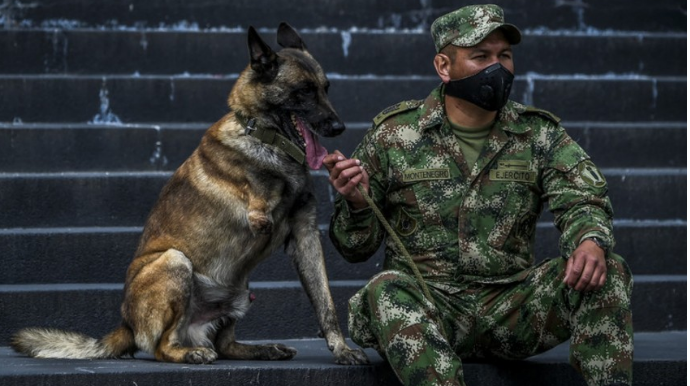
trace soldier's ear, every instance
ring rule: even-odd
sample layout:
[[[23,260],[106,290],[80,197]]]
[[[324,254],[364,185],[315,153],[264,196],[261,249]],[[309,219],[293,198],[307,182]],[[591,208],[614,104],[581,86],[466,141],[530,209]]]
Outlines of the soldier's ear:
[[[451,79],[450,75],[451,59],[446,54],[440,53],[434,57],[433,63],[436,70],[443,83],[448,83]]]
[[[307,49],[306,45],[300,36],[289,24],[285,22],[281,22],[278,28],[277,35],[277,41],[280,46],[284,48],[291,48],[298,49],[303,51]]]
[[[250,63],[251,67],[260,78],[268,80],[273,79],[277,73],[278,65],[277,55],[275,53],[261,38],[254,28],[255,27],[250,26],[248,32],[248,45],[250,57]]]

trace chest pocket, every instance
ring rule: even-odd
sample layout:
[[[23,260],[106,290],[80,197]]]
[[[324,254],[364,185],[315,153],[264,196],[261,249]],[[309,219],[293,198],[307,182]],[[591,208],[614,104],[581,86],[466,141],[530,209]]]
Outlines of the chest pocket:
[[[389,194],[389,198],[392,210],[392,218],[391,225],[411,253],[434,251],[444,249],[450,241],[449,234],[453,227],[448,227],[448,218],[450,213],[448,209],[449,201],[441,197],[440,192],[451,182],[447,180],[426,180],[402,184],[397,190]]]
[[[531,253],[537,222],[540,215],[542,206],[537,186],[526,181],[522,182],[508,181],[510,182],[498,182],[503,186],[499,189],[502,208],[495,220],[494,226],[488,236],[487,241],[493,248],[506,252],[526,255]]]

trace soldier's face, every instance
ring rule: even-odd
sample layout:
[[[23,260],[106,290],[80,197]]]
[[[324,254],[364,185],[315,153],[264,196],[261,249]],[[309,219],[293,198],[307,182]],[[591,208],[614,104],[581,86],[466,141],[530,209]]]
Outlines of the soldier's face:
[[[470,47],[456,47],[455,60],[451,60],[449,72],[450,79],[461,79],[475,74],[489,66],[499,62],[512,73],[514,73],[513,53],[510,45],[501,30],[495,30],[476,46]]]

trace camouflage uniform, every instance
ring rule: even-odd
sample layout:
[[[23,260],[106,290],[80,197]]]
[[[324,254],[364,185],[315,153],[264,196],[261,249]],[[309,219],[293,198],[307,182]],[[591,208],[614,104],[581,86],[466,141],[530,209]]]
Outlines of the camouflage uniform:
[[[373,347],[387,359],[404,385],[463,385],[461,358],[524,358],[542,352],[571,338],[571,363],[591,385],[604,385],[615,382],[632,383],[632,324],[630,306],[632,276],[621,256],[607,253],[607,282],[600,291],[578,292],[563,284],[566,259],[586,237],[596,236],[609,250],[613,246],[612,211],[604,178],[580,146],[569,137],[553,114],[510,101],[502,108],[475,165],[467,165],[446,117],[443,102],[443,86],[439,86],[423,101],[405,101],[386,110],[374,119],[374,124],[352,156],[361,160],[370,177],[371,196],[404,244],[429,287],[435,303],[428,302],[399,250],[387,235],[370,208],[355,211],[338,195],[330,229],[330,238],[348,262],[363,262],[375,253],[383,239],[386,243],[384,269],[350,300],[349,325],[351,338],[362,347]],[[556,227],[562,232],[559,244],[562,256],[534,266],[533,246],[537,221],[545,202],[554,214]]]

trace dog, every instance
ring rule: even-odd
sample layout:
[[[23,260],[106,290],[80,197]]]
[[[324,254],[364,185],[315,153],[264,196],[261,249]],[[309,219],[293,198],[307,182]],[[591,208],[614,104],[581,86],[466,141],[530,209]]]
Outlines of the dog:
[[[366,364],[369,360],[362,350],[348,347],[341,332],[329,288],[316,220],[316,201],[312,192],[309,168],[318,169],[327,152],[318,142],[317,136],[332,137],[341,134],[346,128],[327,97],[329,83],[319,63],[311,56],[299,34],[286,23],[280,23],[276,39],[282,49],[274,52],[251,26],[248,30],[249,64],[239,76],[228,97],[230,112],[207,130],[194,152],[176,171],[163,189],[147,220],[133,260],[127,271],[121,309],[122,321],[119,327],[99,340],[78,333],[42,328],[25,328],[13,336],[11,344],[15,351],[34,357],[95,359],[131,356],[138,351],[149,352],[159,361],[198,364],[213,363],[217,358],[247,360],[282,360],[294,358],[296,349],[280,344],[249,345],[235,341],[235,324],[248,310],[253,297],[248,288],[249,273],[275,250],[283,246],[295,264],[302,284],[315,310],[323,335],[338,364]]]

